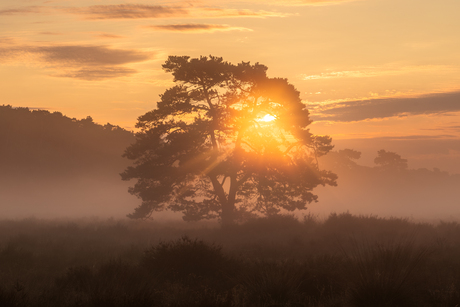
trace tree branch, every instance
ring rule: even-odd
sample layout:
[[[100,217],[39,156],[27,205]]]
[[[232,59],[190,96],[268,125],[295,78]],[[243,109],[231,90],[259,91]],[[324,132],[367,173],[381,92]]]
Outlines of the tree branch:
[[[227,198],[224,190],[222,186],[217,179],[216,176],[208,175],[210,179],[213,186],[214,190],[216,193],[220,203],[221,203],[222,206],[227,204]]]

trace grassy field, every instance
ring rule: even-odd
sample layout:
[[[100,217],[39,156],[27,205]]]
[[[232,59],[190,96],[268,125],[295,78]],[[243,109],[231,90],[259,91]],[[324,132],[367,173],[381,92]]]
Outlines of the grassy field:
[[[453,222],[441,222],[436,224],[420,223],[397,218],[387,219],[339,214],[332,214],[322,222],[310,216],[298,220],[291,216],[278,216],[250,221],[227,229],[220,229],[216,223],[187,224],[176,222],[93,220],[46,221],[33,219],[0,222],[0,306],[444,306],[460,306],[460,224]]]

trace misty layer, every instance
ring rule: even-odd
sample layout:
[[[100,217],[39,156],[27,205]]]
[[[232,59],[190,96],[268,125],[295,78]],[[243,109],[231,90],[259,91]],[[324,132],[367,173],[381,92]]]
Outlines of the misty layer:
[[[119,174],[129,165],[129,161],[121,157],[126,147],[134,142],[134,134],[119,127],[108,124],[103,126],[94,123],[90,117],[78,120],[67,117],[57,112],[0,106],[0,208],[3,218],[34,216],[44,218],[98,216],[102,217],[113,216],[121,217],[127,215],[141,202],[127,192],[132,182],[121,182]],[[374,166],[364,166],[360,151],[348,149],[331,152],[319,160],[320,166],[338,174],[338,187],[317,187],[318,203],[308,205],[308,211],[321,216],[327,215],[331,212],[350,212],[354,214],[369,214],[381,216],[400,216],[434,220],[441,218],[460,219],[460,176],[439,169],[411,168],[412,160],[403,155],[386,151],[372,153],[376,159]],[[433,143],[429,153],[444,150],[442,144]],[[168,211],[162,214],[154,213],[153,219],[173,216]],[[379,140],[383,147],[392,145]],[[418,150],[419,146],[409,143]],[[411,140],[400,140],[407,143]]]
[[[120,180],[119,174],[128,164],[121,156],[124,150],[134,139],[133,134],[119,127],[108,124],[103,126],[94,123],[90,117],[79,120],[67,117],[58,112],[51,113],[44,110],[30,110],[26,108],[13,108],[9,106],[0,106],[0,206],[3,218],[36,216],[41,217],[86,216],[125,216],[135,200],[127,192],[128,185]]]
[[[354,150],[346,149],[332,152],[321,158],[320,164],[324,167],[328,167],[338,174],[338,186],[334,188],[320,187],[318,193],[320,201],[318,205],[309,207],[312,212],[323,214],[327,212],[341,212],[348,211],[357,214],[363,214],[381,216],[401,216],[419,219],[432,220],[449,218],[460,219],[460,189],[460,174],[451,174],[436,168],[430,170],[426,168],[410,169],[408,165],[409,160],[402,158],[399,154],[382,150],[375,153],[374,167],[364,166],[359,164],[361,153]]]

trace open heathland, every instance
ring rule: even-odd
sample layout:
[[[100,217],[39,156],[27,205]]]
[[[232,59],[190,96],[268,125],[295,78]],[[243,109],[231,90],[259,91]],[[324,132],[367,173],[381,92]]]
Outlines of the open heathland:
[[[196,223],[119,220],[5,220],[0,222],[0,306],[458,306],[460,302],[460,224],[453,222],[425,223],[396,218],[385,219],[374,216],[355,216],[346,213],[332,215],[321,221],[309,215],[299,220],[292,216],[276,216],[251,220],[242,224],[223,228],[213,223]]]

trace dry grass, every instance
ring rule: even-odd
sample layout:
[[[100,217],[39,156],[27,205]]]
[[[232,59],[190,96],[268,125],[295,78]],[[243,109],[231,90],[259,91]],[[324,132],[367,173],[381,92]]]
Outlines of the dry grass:
[[[300,222],[289,215],[250,221],[230,229],[220,229],[211,224],[181,225],[125,221],[42,221],[36,220],[0,222],[0,306],[412,306],[457,306],[460,302],[460,228],[458,223],[422,224],[400,219],[386,219],[333,214],[324,222],[309,216]]]

